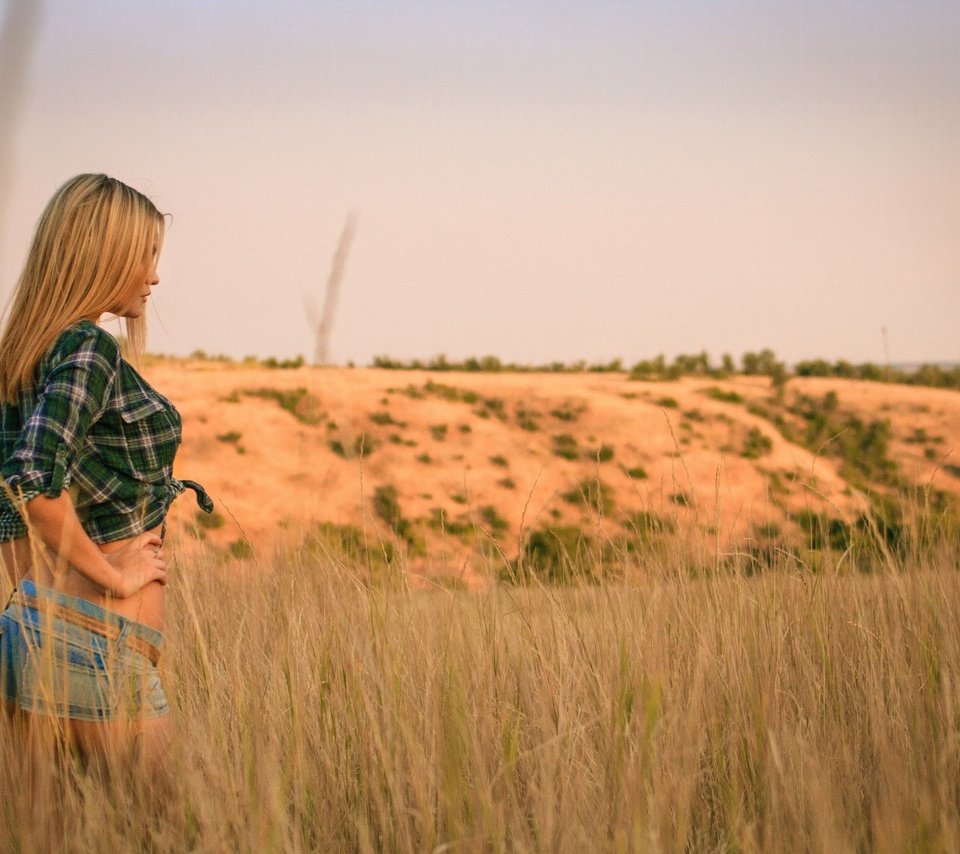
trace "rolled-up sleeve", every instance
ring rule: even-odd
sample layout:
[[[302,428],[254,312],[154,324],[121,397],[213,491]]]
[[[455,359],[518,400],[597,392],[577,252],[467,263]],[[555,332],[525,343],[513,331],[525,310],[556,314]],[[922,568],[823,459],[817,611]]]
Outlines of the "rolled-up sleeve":
[[[99,329],[87,328],[67,337],[42,364],[46,372],[34,410],[25,420],[13,452],[0,468],[9,496],[21,505],[40,495],[55,498],[70,484],[70,467],[86,438],[89,428],[101,415],[112,391],[119,364],[119,350],[113,337]]]

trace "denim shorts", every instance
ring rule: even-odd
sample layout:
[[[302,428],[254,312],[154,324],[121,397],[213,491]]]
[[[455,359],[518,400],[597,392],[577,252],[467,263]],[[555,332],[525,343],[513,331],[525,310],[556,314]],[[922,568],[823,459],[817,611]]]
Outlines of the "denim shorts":
[[[103,722],[140,720],[164,716],[169,710],[155,662],[143,650],[160,649],[162,633],[151,627],[106,610],[92,602],[35,585],[32,581],[22,580],[17,591],[35,600],[35,608],[18,601],[17,593],[0,617],[0,693],[21,710],[82,721]],[[48,602],[60,615],[48,611]],[[99,621],[102,631],[94,631]]]

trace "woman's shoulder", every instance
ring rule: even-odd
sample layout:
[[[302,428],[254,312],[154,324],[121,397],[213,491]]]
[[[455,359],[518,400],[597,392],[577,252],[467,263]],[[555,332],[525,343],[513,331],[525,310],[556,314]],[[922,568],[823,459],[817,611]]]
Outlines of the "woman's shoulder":
[[[108,332],[89,320],[82,319],[65,328],[54,341],[49,350],[45,361],[49,369],[66,361],[97,361],[102,363],[104,367],[115,369],[119,366],[121,359],[120,347],[115,338]]]

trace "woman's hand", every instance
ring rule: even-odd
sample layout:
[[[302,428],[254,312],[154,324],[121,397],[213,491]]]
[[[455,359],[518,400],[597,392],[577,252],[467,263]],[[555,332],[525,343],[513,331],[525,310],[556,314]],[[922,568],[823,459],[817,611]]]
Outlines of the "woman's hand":
[[[107,591],[118,598],[126,598],[135,594],[152,582],[166,584],[167,580],[165,559],[162,550],[162,540],[155,533],[144,533],[132,540],[116,551],[103,556],[119,574],[121,580]]]

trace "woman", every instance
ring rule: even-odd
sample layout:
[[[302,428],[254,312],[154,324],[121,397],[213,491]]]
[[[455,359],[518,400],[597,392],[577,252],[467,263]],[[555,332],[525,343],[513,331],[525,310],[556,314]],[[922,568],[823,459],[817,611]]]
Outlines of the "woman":
[[[8,710],[33,724],[39,715],[62,723],[67,737],[87,756],[101,748],[139,744],[152,753],[167,739],[168,705],[157,673],[167,575],[163,546],[166,513],[173,499],[187,487],[194,489],[201,507],[210,513],[213,504],[197,484],[172,478],[172,463],[182,434],[178,411],[148,384],[122,356],[116,340],[95,324],[106,312],[123,318],[133,359],[143,350],[145,308],[152,289],[159,283],[156,268],[164,232],[164,218],[146,196],[106,175],[80,175],[67,182],[51,199],[40,220],[10,306],[0,344],[0,559],[17,587],[0,620],[0,691]]]

